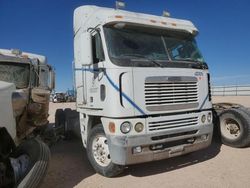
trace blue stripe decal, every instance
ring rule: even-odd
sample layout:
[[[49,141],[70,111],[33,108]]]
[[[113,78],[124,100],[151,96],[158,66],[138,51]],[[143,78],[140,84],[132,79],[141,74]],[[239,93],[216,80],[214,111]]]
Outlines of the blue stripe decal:
[[[122,93],[122,97],[123,97],[135,108],[143,115],[146,115],[146,113],[144,113],[144,111],[130,99],[126,94],[122,92],[121,95]],[[115,84],[105,72],[105,75],[107,78],[110,84],[119,92],[120,92],[120,90],[118,86],[116,85]]]
[[[84,68],[75,68],[75,71],[87,71],[95,73],[93,72],[99,72],[100,69],[96,69]]]
[[[143,115],[146,115],[146,113],[137,105],[124,93],[123,92],[121,93],[123,98],[124,98],[137,110]],[[104,74],[111,85],[116,91],[120,92],[120,89],[112,80],[107,74],[104,70]],[[78,71],[76,70],[87,71],[95,73],[93,72],[99,72],[99,69],[81,68],[77,68],[74,70]]]

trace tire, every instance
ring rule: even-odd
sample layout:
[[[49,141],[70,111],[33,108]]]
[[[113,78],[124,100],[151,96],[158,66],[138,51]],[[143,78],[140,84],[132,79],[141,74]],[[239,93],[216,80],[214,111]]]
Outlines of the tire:
[[[65,111],[64,113],[63,109],[57,109],[55,115],[55,126],[56,128],[60,127],[64,127],[65,121]]]
[[[222,112],[219,116],[220,121],[219,122],[221,140],[223,144],[233,147],[240,148],[244,147],[249,146],[250,142],[250,115],[245,110],[240,108],[238,109],[231,108],[223,111]]]
[[[70,108],[66,108],[64,111],[65,117],[64,129],[64,133],[65,139],[69,140],[73,138],[73,127],[72,123],[73,123],[71,119],[72,117],[71,118],[72,114],[72,110]]]
[[[50,151],[47,145],[45,144],[41,141],[37,139],[32,139],[26,141],[18,146],[17,148],[11,156],[12,158],[16,158],[21,155],[25,154],[29,156],[30,161],[28,165],[28,169],[27,169],[25,174],[19,179],[16,186],[14,187],[21,188],[23,187],[28,188],[34,188],[38,187],[38,186],[46,174],[48,168],[50,157]]]
[[[246,113],[250,116],[250,108],[247,108],[243,106],[242,106],[238,109],[244,111]]]
[[[87,152],[88,158],[92,166],[95,170],[98,173],[106,177],[113,177],[123,172],[124,168],[124,166],[119,165],[115,164],[112,162],[110,157],[109,152],[106,155],[106,159],[108,159],[104,161],[109,161],[108,163],[101,165],[100,164],[100,160],[98,163],[97,158],[96,160],[94,156],[93,145],[94,141],[98,136],[100,140],[101,139],[106,139],[106,142],[103,143],[107,145],[107,146],[104,145],[105,148],[108,147],[107,139],[103,129],[102,124],[98,124],[91,129],[90,132],[87,143]]]

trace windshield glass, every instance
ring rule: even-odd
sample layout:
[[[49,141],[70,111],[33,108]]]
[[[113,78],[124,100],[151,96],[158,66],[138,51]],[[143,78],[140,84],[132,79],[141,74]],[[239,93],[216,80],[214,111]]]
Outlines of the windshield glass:
[[[135,57],[141,58],[145,57],[146,58],[164,60],[168,60],[167,52],[166,52],[162,38],[158,35],[151,34],[140,32],[136,32],[132,30],[124,29],[117,29],[107,28],[106,30],[106,34],[108,42],[108,49],[111,56],[115,58],[128,58]]]
[[[8,82],[13,83],[15,84],[17,89],[20,89],[27,88],[29,84],[29,78],[30,74],[29,69],[29,64],[18,63],[8,62],[0,62],[0,80]]]
[[[171,60],[176,61],[193,61],[204,62],[203,58],[200,52],[194,39],[180,39],[176,38],[164,37],[164,41],[166,45],[167,49],[168,52],[171,58]]]
[[[104,29],[107,46],[109,54],[114,63],[121,62],[125,66],[132,62],[144,60],[144,65],[151,66],[157,66],[154,62],[160,62],[163,67],[166,63],[191,62],[204,62],[203,58],[198,48],[194,39],[190,34],[170,31],[169,30],[165,30],[129,27],[120,29],[112,27],[105,27]]]

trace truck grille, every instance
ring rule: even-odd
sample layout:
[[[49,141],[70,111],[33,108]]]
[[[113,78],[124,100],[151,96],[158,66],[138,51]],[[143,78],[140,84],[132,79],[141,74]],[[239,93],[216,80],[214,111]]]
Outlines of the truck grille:
[[[146,78],[145,85],[145,101],[146,107],[149,111],[172,110],[182,109],[193,108],[198,106],[198,94],[197,79],[194,77],[167,77],[167,81],[165,77],[155,77],[159,79],[155,79],[153,76],[152,79],[151,81],[149,76],[149,78]]]
[[[198,125],[198,117],[191,117],[187,118],[177,119],[171,120],[167,120],[151,122],[148,123],[148,127],[149,131],[153,131],[164,130],[175,128],[182,127]]]

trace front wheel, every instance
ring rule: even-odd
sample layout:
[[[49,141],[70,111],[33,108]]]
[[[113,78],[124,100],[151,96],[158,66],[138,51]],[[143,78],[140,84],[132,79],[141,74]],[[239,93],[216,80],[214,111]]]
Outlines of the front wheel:
[[[108,143],[105,133],[101,124],[98,124],[91,130],[88,139],[87,146],[87,150],[88,158],[91,164],[97,173],[107,177],[113,177],[123,172],[124,166],[119,165],[115,164],[112,162],[109,150]]]

